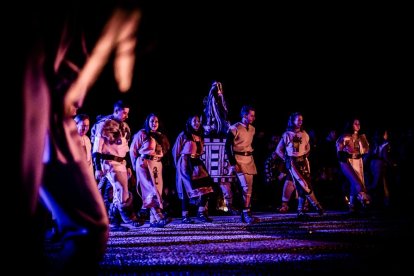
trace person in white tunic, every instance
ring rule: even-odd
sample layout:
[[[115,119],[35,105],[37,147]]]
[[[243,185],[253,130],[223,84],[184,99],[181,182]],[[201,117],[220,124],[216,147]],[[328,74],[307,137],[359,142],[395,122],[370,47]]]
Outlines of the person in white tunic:
[[[136,173],[143,203],[143,208],[150,209],[150,227],[156,227],[161,228],[165,226],[167,222],[162,211],[163,209],[163,200],[162,196],[163,192],[163,167],[162,158],[170,149],[170,145],[166,135],[158,131],[159,127],[159,119],[157,115],[152,113],[147,116],[144,124],[144,128],[138,131],[134,136],[129,151],[133,169]]]
[[[244,105],[241,110],[241,121],[230,126],[227,135],[225,149],[231,166],[229,172],[231,174],[236,173],[242,189],[243,201],[243,208],[241,216],[242,221],[250,224],[258,221],[258,219],[252,215],[250,210],[254,175],[257,175],[257,169],[254,161],[252,144],[255,133],[255,128],[252,124],[255,120],[255,110],[252,106]]]
[[[303,128],[303,117],[301,113],[295,112],[290,115],[289,117],[286,131],[282,134],[282,138],[276,148],[275,153],[285,161],[286,167],[289,171],[295,184],[298,195],[297,215],[299,219],[305,219],[309,216],[304,211],[304,205],[307,198],[309,202],[320,215],[324,215],[324,210],[318,201],[313,191],[311,181],[310,166],[308,158],[310,151],[310,139],[308,133]]]
[[[128,180],[132,171],[127,169],[127,163],[126,158],[129,151],[130,129],[126,121],[130,110],[129,105],[121,100],[114,103],[114,109],[113,114],[102,118],[94,126],[93,135],[94,139],[92,156],[94,161],[95,169],[95,176],[97,180],[101,180],[101,178],[106,177],[113,187],[113,200],[110,206],[109,213],[111,223],[116,227],[118,226],[117,218],[121,218],[123,222],[133,227],[138,227],[143,224],[137,217],[133,209],[133,195],[128,189]]]
[[[88,167],[91,171],[93,173],[92,152],[92,146],[91,141],[87,134],[89,130],[90,126],[90,120],[89,115],[85,114],[79,114],[74,117],[78,133],[81,139],[81,146],[85,154],[85,159],[87,163]]]

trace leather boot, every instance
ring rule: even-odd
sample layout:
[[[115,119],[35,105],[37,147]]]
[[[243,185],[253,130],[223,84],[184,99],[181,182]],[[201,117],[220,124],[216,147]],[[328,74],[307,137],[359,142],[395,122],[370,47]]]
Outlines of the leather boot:
[[[325,212],[321,205],[320,204],[317,200],[313,192],[309,193],[311,194],[306,195],[306,197],[310,203],[318,213],[318,214],[322,216]]]
[[[305,221],[309,219],[309,215],[305,213],[304,207],[306,199],[305,197],[301,196],[299,196],[298,199],[297,215],[297,219],[303,221]]]
[[[356,214],[357,212],[356,201],[355,196],[351,195],[349,198],[348,207],[350,215],[351,214]]]
[[[282,202],[282,203],[281,207],[278,208],[278,212],[281,213],[287,213],[289,210],[288,202]]]
[[[208,218],[208,215],[206,211],[201,211],[201,212],[199,211],[197,215],[197,219],[201,221],[202,222],[209,222],[209,223],[213,221],[209,216]]]
[[[128,224],[133,227],[139,227],[143,225],[144,223],[138,219],[136,215],[133,211],[132,200],[132,196],[131,192],[129,197],[125,203],[119,204],[118,209],[120,215],[122,219],[125,224]]]
[[[183,216],[182,217],[182,223],[185,224],[193,224],[195,223],[193,219],[192,221],[192,218],[187,215]]]
[[[109,207],[108,212],[110,224],[110,231],[115,232],[129,231],[129,228],[121,225],[122,221],[123,222],[120,216],[120,214],[117,207],[116,208],[115,204],[111,203]]]
[[[225,211],[226,215],[232,216],[236,215],[240,215],[240,212],[236,209],[234,208],[232,204],[228,203],[226,207],[228,209]]]
[[[357,197],[361,204],[362,208],[367,209],[370,205],[371,204],[368,194],[365,192],[360,192]]]
[[[107,178],[108,177],[102,177],[99,182],[98,184],[98,188],[102,196],[105,206],[109,216],[109,209],[111,204],[113,200],[113,189],[111,184]]]
[[[166,224],[167,226],[168,222],[162,213],[161,209],[159,208],[151,208],[150,211],[151,215],[150,216],[151,218],[149,219],[153,222],[150,222],[150,227],[163,228]]]
[[[252,216],[250,210],[243,210],[242,214],[241,215],[241,221],[245,223],[252,224],[257,223],[259,221],[257,217]]]
[[[162,220],[151,222],[150,223],[150,227],[160,228],[164,228],[164,227],[167,223],[168,222],[164,219],[160,219]]]

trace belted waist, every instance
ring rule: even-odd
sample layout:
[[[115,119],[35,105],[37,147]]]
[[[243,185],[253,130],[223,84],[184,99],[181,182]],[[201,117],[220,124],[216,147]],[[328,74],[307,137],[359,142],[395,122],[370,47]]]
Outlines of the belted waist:
[[[113,155],[107,154],[101,154],[101,159],[106,160],[112,160],[118,162],[123,162],[125,159],[125,157],[121,157]]]
[[[304,155],[296,157],[294,156],[289,156],[290,159],[297,162],[301,162],[306,160],[306,156]]]
[[[139,157],[149,160],[151,160],[159,162],[161,161],[162,157],[160,157],[153,155],[144,154],[140,154]]]
[[[253,155],[253,152],[242,152],[234,151],[232,152],[236,155],[249,156]]]
[[[189,156],[191,158],[200,158],[201,156],[201,154],[183,154],[181,155]]]
[[[353,159],[358,159],[362,158],[362,155],[359,153],[355,153],[357,154],[352,154],[348,155],[351,156],[348,158]]]

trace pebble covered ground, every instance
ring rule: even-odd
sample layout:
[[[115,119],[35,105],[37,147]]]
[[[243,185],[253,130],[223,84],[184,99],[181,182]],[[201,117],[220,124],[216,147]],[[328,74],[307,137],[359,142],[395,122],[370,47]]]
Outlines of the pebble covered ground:
[[[394,273],[408,267],[408,258],[403,252],[404,245],[412,241],[412,224],[410,218],[393,214],[365,214],[357,216],[350,216],[345,212],[329,212],[322,217],[312,214],[308,221],[298,221],[295,214],[255,213],[260,220],[257,224],[249,225],[240,222],[239,216],[214,216],[212,223],[181,224],[181,220],[176,218],[164,228],[150,228],[148,222],[141,227],[124,232],[111,232],[106,255],[100,265],[100,274],[105,275],[258,275],[280,273],[287,274],[300,273],[305,271],[322,272],[361,273],[390,271]]]

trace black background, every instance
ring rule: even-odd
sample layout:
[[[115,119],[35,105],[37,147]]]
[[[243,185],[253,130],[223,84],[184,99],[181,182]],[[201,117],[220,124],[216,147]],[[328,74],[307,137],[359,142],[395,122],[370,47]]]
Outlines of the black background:
[[[193,112],[201,114],[203,106],[203,98],[208,94],[212,81],[217,80],[223,83],[224,95],[230,111],[229,117],[232,123],[238,120],[242,104],[250,104],[256,107],[256,126],[260,131],[281,133],[285,128],[288,116],[292,112],[299,111],[303,113],[305,129],[315,129],[320,132],[332,127],[342,130],[344,123],[355,115],[360,117],[363,129],[373,129],[381,125],[400,132],[412,125],[409,113],[412,104],[407,99],[412,91],[412,84],[407,85],[410,78],[411,57],[408,53],[412,35],[404,7],[376,6],[303,6],[283,7],[273,3],[264,4],[259,2],[247,4],[236,3],[223,5],[218,2],[176,3],[164,3],[155,1],[146,4],[139,32],[135,78],[131,91],[125,95],[118,93],[113,78],[112,68],[110,63],[88,95],[80,112],[87,112],[93,117],[101,113],[110,114],[115,99],[124,98],[132,102],[129,121],[133,132],[139,130],[148,112],[158,112],[169,136],[174,137],[183,128],[186,118]]]

